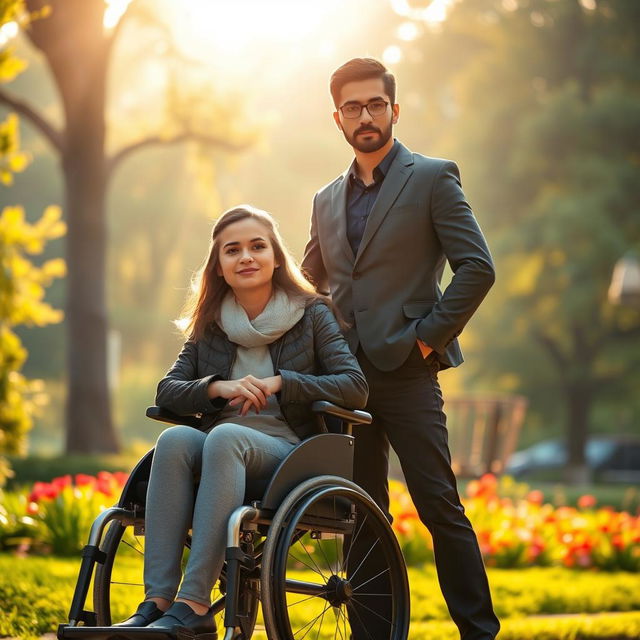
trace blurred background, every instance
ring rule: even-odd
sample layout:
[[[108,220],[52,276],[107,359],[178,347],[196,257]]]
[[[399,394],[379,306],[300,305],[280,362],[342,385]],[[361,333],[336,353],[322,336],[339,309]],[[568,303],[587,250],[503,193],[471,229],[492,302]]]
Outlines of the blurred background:
[[[350,149],[333,124],[328,79],[332,71],[352,56],[376,56],[396,74],[401,117],[394,134],[415,152],[454,159],[460,166],[464,190],[488,240],[497,266],[497,283],[460,338],[467,363],[440,375],[451,423],[451,445],[460,473],[503,472],[512,451],[542,442],[542,447],[510,460],[512,474],[536,470],[542,480],[640,482],[640,283],[636,282],[640,244],[640,4],[635,0],[328,0],[321,2],[237,0],[228,3],[209,0],[52,0],[48,2],[0,0],[1,221],[0,227],[2,347],[0,448],[19,469],[21,456],[138,452],[156,439],[161,426],[144,418],[145,408],[153,403],[156,384],[173,361],[183,341],[172,323],[180,311],[191,277],[206,254],[212,222],[226,208],[246,201],[273,213],[292,252],[300,259],[307,237],[312,196],[351,163]],[[37,271],[26,286],[28,269],[9,249],[19,229],[23,231],[22,257]]]

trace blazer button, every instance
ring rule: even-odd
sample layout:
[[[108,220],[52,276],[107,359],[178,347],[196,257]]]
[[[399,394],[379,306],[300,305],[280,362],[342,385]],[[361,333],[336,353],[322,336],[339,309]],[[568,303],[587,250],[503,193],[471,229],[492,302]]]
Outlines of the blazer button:
[[[353,272],[352,276],[353,280],[358,280],[361,278],[361,274],[358,272]]]

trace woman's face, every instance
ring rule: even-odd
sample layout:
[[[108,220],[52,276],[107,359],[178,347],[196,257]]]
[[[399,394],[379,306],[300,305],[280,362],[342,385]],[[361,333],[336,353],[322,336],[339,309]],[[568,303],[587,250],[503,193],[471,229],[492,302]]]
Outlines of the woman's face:
[[[219,256],[218,275],[222,275],[229,286],[235,291],[248,293],[253,291],[257,292],[272,287],[271,283],[274,271],[277,266],[268,228],[260,222],[252,218],[247,218],[231,224],[221,231],[218,237],[219,245]]]

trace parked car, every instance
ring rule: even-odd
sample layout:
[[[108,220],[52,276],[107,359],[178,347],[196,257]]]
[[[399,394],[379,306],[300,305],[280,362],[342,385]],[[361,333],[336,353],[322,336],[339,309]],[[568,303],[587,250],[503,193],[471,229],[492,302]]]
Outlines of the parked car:
[[[592,476],[593,481],[617,483],[640,484],[640,437],[628,436],[593,436],[588,439],[585,453],[587,466]],[[566,443],[560,439],[545,440],[513,454],[506,465],[505,473],[518,479],[527,480],[562,480],[562,472],[567,463],[567,452]]]

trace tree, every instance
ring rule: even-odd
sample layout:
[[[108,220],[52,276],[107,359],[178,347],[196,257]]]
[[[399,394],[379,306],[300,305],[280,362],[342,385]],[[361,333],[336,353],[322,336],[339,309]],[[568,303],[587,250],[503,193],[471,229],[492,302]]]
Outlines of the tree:
[[[34,412],[43,399],[40,381],[26,379],[20,372],[27,354],[13,328],[19,324],[38,325],[61,321],[63,315],[43,300],[45,288],[53,279],[64,275],[64,262],[59,259],[49,260],[40,266],[34,265],[27,256],[41,253],[47,241],[65,234],[65,225],[60,221],[61,211],[55,207],[48,208],[40,220],[34,224],[26,223],[22,207],[4,207],[0,214],[0,453],[22,453],[26,434],[31,427]],[[20,149],[18,118],[11,113],[0,125],[0,181],[6,186],[12,183],[14,173],[24,170],[28,163],[28,156]],[[0,80],[10,80],[25,67],[8,49],[0,57]],[[1,0],[0,5],[0,28],[14,19],[18,14],[21,3],[15,0]],[[6,463],[0,456],[0,486],[8,471]]]
[[[136,3],[130,4],[112,29],[105,26],[105,0],[25,0],[29,12],[48,12],[39,19],[30,21],[25,33],[35,48],[42,53],[49,67],[63,107],[64,125],[58,129],[33,106],[1,89],[0,101],[27,119],[48,142],[59,158],[64,179],[66,219],[68,223],[67,248],[68,279],[66,300],[68,381],[66,447],[69,452],[112,452],[118,450],[118,440],[112,421],[107,380],[107,332],[108,322],[105,293],[106,231],[106,197],[110,181],[117,167],[133,153],[153,145],[173,144],[192,139],[220,149],[236,150],[246,146],[245,142],[230,135],[227,121],[217,128],[197,123],[183,100],[174,110],[175,115],[164,131],[132,142],[109,155],[106,149],[105,105],[107,98],[107,73],[111,54],[125,21],[135,16]]]
[[[483,376],[497,386],[544,397],[549,412],[560,413],[556,399],[562,402],[569,455],[568,479],[585,479],[585,445],[596,403],[615,396],[630,402],[640,363],[636,342],[640,336],[640,320],[634,311],[612,308],[606,297],[614,263],[628,248],[640,244],[638,169],[640,114],[640,49],[635,28],[640,18],[640,5],[632,0],[554,1],[544,0],[481,1],[456,3],[440,33],[422,39],[423,60],[439,61],[432,71],[434,94],[448,96],[452,109],[431,117],[430,125],[446,130],[439,142],[462,164],[466,190],[483,219],[496,258],[498,279],[490,299],[494,313],[476,328],[484,343]]]

